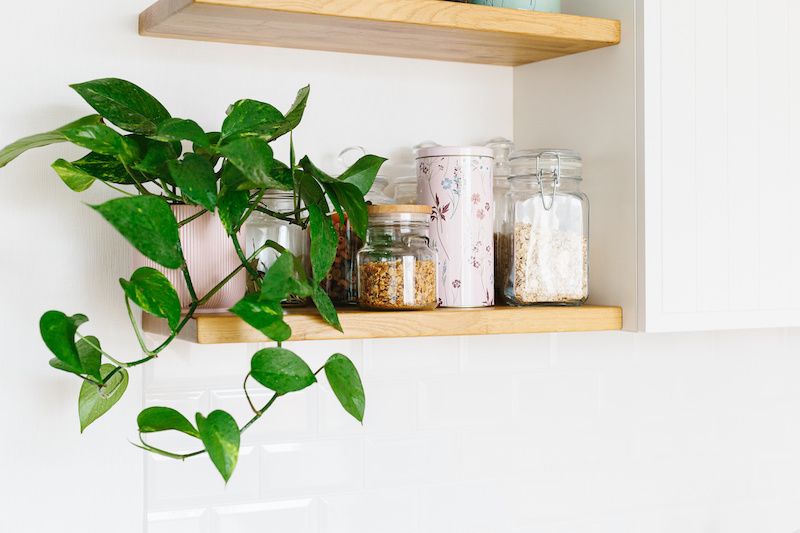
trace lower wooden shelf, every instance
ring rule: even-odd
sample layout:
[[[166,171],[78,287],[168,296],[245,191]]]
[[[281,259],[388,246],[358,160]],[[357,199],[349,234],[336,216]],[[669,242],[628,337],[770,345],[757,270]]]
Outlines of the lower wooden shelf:
[[[366,311],[353,309],[339,310],[339,316],[345,333],[338,332],[326,324],[313,309],[287,310],[286,321],[292,328],[292,341],[446,336],[620,330],[622,326],[622,311],[621,307],[586,305],[578,307],[503,307],[458,309],[453,308],[424,311],[394,312]],[[200,314],[183,329],[179,338],[201,344],[264,342],[270,340],[233,314]],[[144,314],[143,327],[146,332],[164,335],[169,333],[164,320]]]

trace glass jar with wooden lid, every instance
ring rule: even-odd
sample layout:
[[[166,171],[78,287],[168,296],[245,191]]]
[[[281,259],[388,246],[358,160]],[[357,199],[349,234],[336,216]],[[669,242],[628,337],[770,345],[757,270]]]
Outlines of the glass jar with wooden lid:
[[[358,267],[359,306],[367,309],[388,310],[409,310],[432,309],[438,306],[436,287],[437,271],[437,254],[430,246],[429,229],[431,206],[405,204],[401,205],[373,205],[369,207],[369,222],[364,246],[359,252],[357,261]]]

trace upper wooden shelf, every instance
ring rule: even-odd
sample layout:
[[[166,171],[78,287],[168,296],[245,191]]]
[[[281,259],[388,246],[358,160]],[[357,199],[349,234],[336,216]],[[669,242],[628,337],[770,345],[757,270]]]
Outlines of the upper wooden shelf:
[[[323,340],[473,335],[619,330],[622,326],[622,310],[618,307],[594,306],[589,305],[578,307],[502,307],[459,309],[455,308],[424,311],[390,312],[353,310],[339,310],[339,316],[344,330],[342,334],[325,323],[313,309],[288,310],[286,320],[293,332],[291,340]],[[180,338],[202,344],[266,342],[267,338],[234,315],[228,314],[197,315],[182,331]],[[164,320],[144,314],[143,327],[146,332],[164,335],[169,333]]]
[[[140,15],[139,30],[141,35],[356,53],[515,66],[613,45],[620,42],[620,22],[614,20],[493,7],[438,0],[160,0]]]

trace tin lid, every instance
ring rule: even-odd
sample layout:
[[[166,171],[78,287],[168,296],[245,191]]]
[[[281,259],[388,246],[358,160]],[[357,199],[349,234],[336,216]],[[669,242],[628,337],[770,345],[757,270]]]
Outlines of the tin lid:
[[[455,156],[472,156],[494,158],[492,148],[481,146],[433,146],[431,147],[420,148],[417,152],[417,158]]]

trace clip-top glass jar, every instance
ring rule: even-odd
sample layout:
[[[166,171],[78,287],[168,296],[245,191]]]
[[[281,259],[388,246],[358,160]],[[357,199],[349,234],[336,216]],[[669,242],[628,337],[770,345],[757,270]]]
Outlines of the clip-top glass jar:
[[[429,235],[430,207],[418,205],[374,205],[369,207],[369,223],[365,245],[358,254],[358,281],[360,306],[368,309],[391,310],[405,310],[434,309],[438,304],[436,288],[437,270],[437,254],[430,246]]]
[[[508,302],[515,305],[551,304],[578,305],[586,301],[588,294],[589,204],[587,196],[580,191],[582,160],[576,152],[565,150],[528,150],[512,153],[507,229],[505,235],[510,251],[505,293]]]
[[[248,257],[270,240],[278,243],[303,261],[304,265],[308,265],[309,257],[309,244],[307,231],[301,227],[257,210],[250,215],[245,225],[245,243],[246,253]],[[278,213],[292,213],[295,209],[293,191],[267,190],[261,201],[261,208]],[[273,248],[266,248],[259,253],[254,262],[254,266],[262,278],[278,257],[278,253]],[[260,290],[260,280],[252,280],[248,280],[248,292],[256,292]],[[283,303],[287,305],[304,305],[306,300],[292,299]]]

